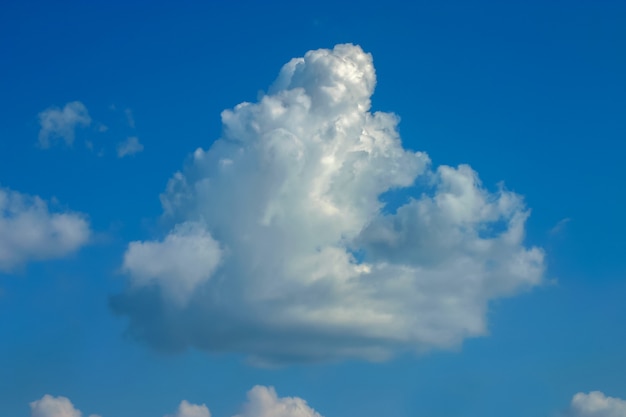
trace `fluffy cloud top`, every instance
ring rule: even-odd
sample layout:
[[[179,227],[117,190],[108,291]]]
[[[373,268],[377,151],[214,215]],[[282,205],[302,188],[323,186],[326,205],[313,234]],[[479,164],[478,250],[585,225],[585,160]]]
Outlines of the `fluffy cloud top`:
[[[309,406],[305,400],[297,397],[279,397],[273,387],[255,386],[247,393],[247,402],[243,405],[241,413],[232,417],[323,417]],[[578,393],[573,397],[570,408],[564,416],[568,417],[626,417],[626,401],[618,398],[609,397],[598,391],[593,391],[588,394]],[[76,409],[68,398],[46,395],[39,400],[30,403],[31,417],[81,417],[82,413]],[[211,413],[205,404],[200,405],[192,404],[187,401],[183,400],[175,413],[164,417],[211,417]],[[99,417],[94,414],[89,417]]]
[[[37,196],[31,196],[0,187],[0,271],[8,272],[30,260],[43,260],[63,257],[75,251],[87,243],[91,233],[89,223],[84,215],[71,212],[51,212],[46,202]]]
[[[39,132],[39,145],[43,148],[48,148],[51,144],[51,140],[58,139],[64,140],[67,145],[72,145],[74,140],[76,127],[83,126],[89,126],[92,121],[87,109],[83,103],[79,101],[75,101],[66,104],[62,109],[57,107],[50,107],[39,114],[40,131]]]
[[[297,397],[289,397],[279,398],[273,387],[256,386],[248,392],[248,402],[244,405],[243,412],[234,417],[323,417],[307,405],[306,401]]]
[[[171,297],[174,301],[184,303],[196,287],[210,278],[219,263],[222,253],[218,243],[211,236],[200,224],[184,223],[175,228],[162,242],[132,242],[129,246],[124,259],[123,270],[133,274],[135,286],[145,286],[151,282],[155,282],[167,289],[164,296]]]
[[[69,399],[61,396],[55,397],[48,395],[46,395],[38,400],[30,403],[31,413],[31,417],[82,417],[81,411],[75,408]],[[100,416],[92,415],[89,417],[98,417]]]
[[[285,64],[268,93],[256,103],[242,103],[222,113],[223,135],[207,150],[197,149],[183,171],[174,174],[161,198],[165,220],[175,225],[163,241],[131,242],[124,258],[124,269],[130,277],[130,289],[112,300],[114,310],[129,317],[131,334],[161,349],[178,350],[191,346],[206,350],[243,352],[259,363],[323,360],[351,357],[379,360],[402,351],[453,347],[465,338],[486,334],[486,312],[490,299],[512,295],[542,282],[544,255],[542,249],[524,246],[525,222],[528,216],[522,197],[502,187],[490,192],[469,165],[432,167],[427,154],[403,148],[397,129],[398,118],[390,113],[369,111],[376,80],[372,57],[359,47],[350,44],[312,51]],[[407,202],[396,209],[385,205],[383,195],[390,191],[406,194]],[[195,224],[196,232],[180,234],[190,224]],[[418,184],[423,187],[409,196],[409,188]]]
[[[594,391],[587,394],[583,393],[578,393],[573,397],[567,417],[626,417],[626,401],[621,399],[607,396],[603,393],[598,391]]]
[[[144,145],[140,143],[138,138],[134,136],[127,138],[127,140],[118,144],[117,149],[117,154],[119,158],[132,155],[144,151]]]
[[[176,413],[172,415],[165,417],[211,417],[211,413],[205,404],[199,405],[191,404],[184,399],[180,404]]]

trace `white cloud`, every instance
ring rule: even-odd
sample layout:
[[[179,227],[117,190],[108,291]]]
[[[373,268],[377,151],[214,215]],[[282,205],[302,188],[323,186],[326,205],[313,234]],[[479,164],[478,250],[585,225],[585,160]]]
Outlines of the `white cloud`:
[[[81,411],[75,408],[69,399],[61,396],[57,397],[54,397],[50,395],[45,395],[40,399],[30,403],[31,413],[31,417],[81,417],[82,415]],[[98,417],[100,416],[92,415],[89,417]]]
[[[303,399],[296,397],[278,397],[273,387],[256,386],[248,392],[248,399],[242,408],[242,413],[232,417],[323,417],[310,407]],[[30,403],[31,411],[31,417],[81,417],[83,413],[76,409],[68,398],[46,395],[39,400]],[[184,400],[180,404],[175,414],[166,415],[165,417],[211,417],[210,411],[205,404],[197,405]],[[89,417],[99,417],[94,414]]]
[[[298,397],[279,397],[273,387],[269,387],[257,385],[247,392],[247,400],[241,408],[241,412],[233,417],[323,417],[309,406],[306,401]],[[626,401],[618,398],[609,397],[598,391],[594,391],[587,394],[578,392],[573,398],[569,409],[565,412],[564,417],[626,417]],[[45,395],[40,399],[30,403],[31,417],[82,417],[81,411],[75,408],[69,399],[61,396],[57,397]],[[174,414],[169,414],[163,417],[211,417],[211,413],[208,407],[204,404],[199,405],[183,400]],[[100,417],[93,414],[89,417]]]
[[[125,113],[129,127],[131,128],[135,128],[135,122],[132,110],[128,108],[126,110],[125,108]]]
[[[131,137],[127,137],[129,138],[125,141],[119,143],[117,147],[117,154],[119,158],[135,154],[144,151],[144,145],[140,143],[138,138],[134,136]]]
[[[297,397],[287,397],[279,398],[276,393],[273,387],[256,386],[248,392],[248,401],[243,408],[243,412],[234,417],[323,417],[307,405],[306,401]]]
[[[184,399],[180,404],[176,413],[165,417],[211,417],[211,413],[205,404],[199,405],[191,404]]]
[[[51,144],[51,140],[58,139],[64,140],[67,145],[72,145],[75,135],[75,129],[81,126],[85,127],[90,125],[92,120],[85,105],[79,101],[75,101],[66,104],[63,109],[56,107],[50,107],[39,114],[40,131],[39,132],[39,145],[43,148],[48,148]]]
[[[45,201],[36,196],[31,196],[0,187],[0,271],[8,272],[31,260],[42,260],[60,258],[73,253],[88,242],[91,233],[89,223],[83,214],[66,211],[51,211]]]
[[[593,391],[587,394],[581,392],[574,395],[571,404],[570,409],[566,415],[568,417],[626,417],[626,401],[621,399],[607,396],[603,393],[598,391]]]
[[[164,295],[183,305],[196,287],[210,278],[220,261],[222,252],[218,244],[204,228],[201,224],[193,223],[185,223],[176,227],[163,241],[137,242],[131,242],[124,257],[123,270],[131,274],[134,286],[144,286],[154,282],[168,289]]]
[[[431,168],[428,155],[403,148],[397,129],[398,118],[394,114],[370,111],[370,98],[377,82],[371,56],[354,45],[339,45],[332,50],[315,50],[286,64],[268,93],[257,103],[244,103],[222,113],[223,136],[207,150],[198,149],[182,172],[175,173],[161,197],[165,221],[181,224],[201,224],[206,248],[200,243],[189,252],[186,240],[169,239],[180,234],[178,225],[163,242],[131,242],[123,263],[133,286],[112,301],[115,310],[130,317],[130,332],[159,348],[175,350],[191,346],[206,350],[243,352],[259,363],[320,360],[353,357],[380,360],[402,351],[454,347],[467,338],[486,334],[486,314],[489,300],[511,295],[541,283],[544,267],[543,250],[524,246],[524,224],[529,214],[520,196],[502,187],[491,193],[481,183],[476,172],[468,166]],[[414,195],[395,212],[381,203],[381,195],[389,191]],[[171,303],[183,287],[187,303]],[[218,268],[213,268],[217,244],[222,250]],[[421,190],[409,189],[420,178]],[[138,255],[138,248],[154,248]],[[186,253],[185,261],[172,254]],[[135,258],[134,267],[126,263]]]

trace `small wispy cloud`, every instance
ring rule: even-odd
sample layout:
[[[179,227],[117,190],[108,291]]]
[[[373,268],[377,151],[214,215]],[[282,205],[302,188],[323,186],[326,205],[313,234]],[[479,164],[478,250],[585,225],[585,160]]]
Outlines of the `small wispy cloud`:
[[[38,142],[41,148],[49,148],[51,145],[51,140],[60,139],[64,141],[68,146],[72,146],[75,136],[75,131],[77,127],[85,127],[90,125],[92,120],[85,105],[79,101],[75,101],[66,104],[63,108],[55,107],[51,107],[38,114],[39,119],[40,129],[38,137]]]
[[[144,149],[144,145],[140,143],[138,137],[132,136],[125,141],[118,144],[117,149],[117,154],[119,158],[121,158],[142,152]]]
[[[569,218],[564,218],[557,222],[555,226],[551,229],[550,229],[549,233],[551,236],[555,236],[563,232],[567,224],[571,222],[571,218],[567,217]]]
[[[242,405],[238,414],[232,417],[324,417],[304,399],[296,396],[280,397],[273,386],[257,385],[247,392],[247,400]],[[579,392],[573,396],[569,408],[555,415],[563,417],[621,417],[626,416],[626,401],[620,398],[610,397],[599,391],[594,391],[587,393]],[[60,396],[56,397],[46,394],[41,398],[30,403],[31,417],[80,417],[84,414],[66,397]],[[175,412],[163,417],[211,417],[212,413],[206,404],[195,404],[183,399],[179,404]],[[91,413],[88,417],[101,417]]]
[[[128,108],[126,110],[125,108],[125,113],[129,127],[134,128],[135,128],[135,122],[132,110]]]

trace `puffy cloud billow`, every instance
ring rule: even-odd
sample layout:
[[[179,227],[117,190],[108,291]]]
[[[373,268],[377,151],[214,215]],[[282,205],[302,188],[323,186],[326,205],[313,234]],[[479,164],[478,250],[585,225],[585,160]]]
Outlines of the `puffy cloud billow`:
[[[91,234],[89,223],[85,215],[67,211],[56,211],[50,210],[47,203],[39,197],[23,194],[16,191],[0,187],[0,272],[9,272],[29,261],[61,258],[74,252],[87,243]]]
[[[192,404],[185,400],[183,400],[180,404],[175,414],[169,415],[165,417],[211,417],[211,414],[207,406],[203,404],[201,405]]]
[[[610,397],[599,391],[593,391],[587,394],[585,393],[578,393],[573,397],[570,408],[565,415],[567,417],[626,417],[626,401],[619,398]]]
[[[485,335],[488,301],[515,294],[542,282],[545,256],[540,248],[524,246],[525,222],[529,214],[522,197],[502,187],[492,192],[483,186],[476,172],[468,165],[432,167],[427,153],[404,149],[397,130],[398,118],[390,113],[369,111],[376,80],[372,57],[357,46],[347,44],[309,52],[287,63],[266,95],[256,103],[242,103],[222,113],[223,135],[207,149],[196,150],[182,171],[174,174],[161,198],[165,220],[174,226],[164,239],[130,243],[122,264],[131,282],[126,292],[111,299],[115,311],[129,318],[130,334],[160,349],[175,351],[191,346],[208,351],[242,352],[258,363],[273,363],[358,358],[381,360],[400,352],[454,347],[466,338]],[[384,193],[408,193],[416,190],[416,184],[424,185],[398,208],[385,206]]]
[[[248,392],[248,401],[243,408],[243,412],[234,417],[323,417],[309,406],[305,400],[297,397],[278,397],[274,387],[256,386]]]
[[[118,158],[121,158],[139,153],[144,150],[144,145],[140,143],[138,138],[135,136],[130,136],[126,141],[118,143],[117,152]]]
[[[31,413],[31,417],[82,417],[83,415],[81,411],[75,408],[71,401],[67,398],[62,396],[56,397],[49,395],[45,395],[40,399],[30,403]],[[100,417],[96,415],[90,415],[90,417]]]

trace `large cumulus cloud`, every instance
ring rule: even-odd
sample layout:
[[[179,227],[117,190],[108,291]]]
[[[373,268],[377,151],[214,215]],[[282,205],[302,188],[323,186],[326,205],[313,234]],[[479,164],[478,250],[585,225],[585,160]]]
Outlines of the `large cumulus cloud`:
[[[379,360],[399,352],[453,347],[468,337],[485,335],[488,301],[510,295],[541,283],[545,260],[542,249],[524,246],[524,225],[529,213],[521,197],[501,186],[492,192],[482,185],[477,173],[469,165],[432,167],[427,153],[404,149],[397,128],[397,116],[369,110],[376,80],[372,57],[357,46],[347,44],[309,52],[287,63],[270,89],[257,103],[243,103],[222,113],[223,135],[207,149],[196,150],[182,171],[174,174],[161,198],[165,221],[173,226],[163,239],[131,243],[123,261],[130,283],[128,290],[112,299],[113,310],[130,318],[130,333],[160,349],[179,350],[191,346],[209,351],[235,351],[261,362],[309,361],[352,357]],[[419,182],[421,188],[398,208],[384,206],[384,193],[415,189]]]
[[[50,107],[39,114],[40,131],[39,132],[39,145],[43,148],[49,148],[52,141],[60,139],[64,141],[69,147],[73,144],[75,136],[75,131],[77,127],[85,127],[90,125],[92,120],[86,107],[81,101],[74,101],[66,104],[62,109],[57,107]]]
[[[64,210],[51,210],[48,203],[39,197],[25,194],[6,188],[0,187],[0,272],[9,272],[23,265],[28,261],[61,258],[74,252],[87,243],[91,234],[89,223],[85,215]]]

